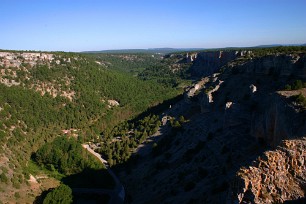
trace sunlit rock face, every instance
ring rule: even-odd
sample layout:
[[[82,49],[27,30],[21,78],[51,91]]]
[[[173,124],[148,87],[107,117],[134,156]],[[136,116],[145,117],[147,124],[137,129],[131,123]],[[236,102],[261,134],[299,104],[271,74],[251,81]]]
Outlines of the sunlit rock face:
[[[253,165],[246,168],[240,169],[237,175],[236,186],[235,184],[236,190],[235,195],[237,199],[236,202],[243,203],[253,202],[258,203],[282,203],[287,200],[299,200],[305,196],[305,189],[306,171],[305,167],[306,157],[305,151],[306,145],[306,139],[304,138],[293,140],[285,140],[281,146],[274,151],[265,152],[263,158],[259,157]]]

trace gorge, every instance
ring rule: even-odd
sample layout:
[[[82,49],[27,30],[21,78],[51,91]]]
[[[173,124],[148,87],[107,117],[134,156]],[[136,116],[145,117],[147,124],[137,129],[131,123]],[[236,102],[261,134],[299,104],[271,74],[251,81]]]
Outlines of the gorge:
[[[275,48],[261,48],[194,51],[167,54],[163,56],[147,54],[98,54],[9,52],[0,52],[0,65],[1,71],[0,86],[2,94],[0,102],[1,132],[1,163],[0,174],[2,181],[0,196],[4,203],[27,198],[28,204],[42,192],[57,186],[59,181],[64,182],[64,178],[55,181],[39,179],[42,175],[50,179],[59,171],[44,163],[42,170],[31,159],[44,144],[48,144],[58,137],[74,138],[80,143],[89,142],[95,145],[95,150],[106,160],[119,178],[125,189],[125,198],[127,203],[282,203],[289,201],[302,202],[305,196],[305,171],[306,101],[306,55],[305,47],[279,47]],[[35,177],[38,182],[34,184],[28,177]]]

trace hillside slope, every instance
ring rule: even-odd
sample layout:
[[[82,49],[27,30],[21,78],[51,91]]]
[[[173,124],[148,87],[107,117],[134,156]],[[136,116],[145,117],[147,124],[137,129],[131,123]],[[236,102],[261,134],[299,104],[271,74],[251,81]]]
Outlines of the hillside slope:
[[[81,142],[100,139],[99,134],[106,129],[110,129],[116,124],[140,113],[150,107],[176,95],[178,91],[174,89],[165,87],[153,82],[144,82],[130,75],[126,75],[114,70],[109,69],[86,56],[74,53],[51,53],[12,51],[2,51],[0,55],[0,162],[0,174],[1,178],[0,189],[0,201],[5,202],[20,201],[25,198],[24,202],[32,202],[41,190],[46,190],[50,187],[35,183],[35,189],[29,180],[31,172],[30,157],[42,145],[60,135],[75,137]],[[44,183],[53,183],[47,181]]]
[[[164,116],[178,118],[183,115],[187,121],[179,126],[169,122],[167,128],[149,154],[139,155],[135,154],[128,169],[119,169],[121,177],[126,186],[129,202],[134,203],[233,203],[244,201],[254,203],[273,203],[299,199],[305,196],[305,169],[303,163],[305,159],[304,139],[306,132],[305,89],[306,75],[306,58],[305,51],[271,51],[253,50],[244,55],[240,55],[220,63],[220,52],[199,54],[194,53],[194,56],[203,56],[192,58],[188,55],[180,55],[185,62],[192,59],[193,64],[192,69],[201,69],[197,76],[202,79],[186,91],[184,99],[174,105],[166,112]],[[281,171],[283,163],[275,164],[280,166],[276,168],[272,161],[276,161],[274,155],[282,155],[278,160],[289,165],[286,171]],[[285,87],[294,84],[303,84],[291,90],[284,91]],[[287,146],[280,152],[281,147],[275,149],[285,138]],[[259,159],[253,168],[253,161],[260,155],[266,155],[267,159]],[[209,56],[217,56],[215,63]],[[284,178],[277,181],[275,174]],[[212,63],[215,67],[206,69]]]

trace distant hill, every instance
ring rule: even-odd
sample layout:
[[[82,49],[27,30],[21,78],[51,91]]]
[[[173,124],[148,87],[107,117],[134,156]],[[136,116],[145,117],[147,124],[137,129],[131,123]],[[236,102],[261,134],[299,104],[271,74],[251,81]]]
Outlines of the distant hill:
[[[255,47],[264,48],[272,47],[287,46],[305,46],[306,44],[305,43],[303,44],[277,44],[263,45],[259,45]]]
[[[138,49],[118,49],[110,50],[90,51],[84,51],[81,53],[87,53],[98,54],[102,53],[113,54],[119,54],[117,53],[124,54],[133,54],[138,53],[155,54],[166,55],[164,54],[183,52],[194,51],[213,50],[235,49],[250,48],[268,48],[272,47],[291,46],[306,46],[306,43],[302,44],[271,44],[254,46],[246,47],[235,47],[215,48],[158,48]]]
[[[125,54],[132,53],[141,53],[158,54],[167,54],[176,52],[191,51],[198,50],[202,50],[205,48],[151,48],[147,49],[126,49],[110,50],[92,51],[85,51],[82,53],[113,53],[111,54],[120,53],[127,53]]]

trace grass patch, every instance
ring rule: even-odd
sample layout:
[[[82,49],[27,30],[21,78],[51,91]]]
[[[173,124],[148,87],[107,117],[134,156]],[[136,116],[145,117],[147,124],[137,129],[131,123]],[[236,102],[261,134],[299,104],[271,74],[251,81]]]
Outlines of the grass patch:
[[[56,178],[54,179],[60,180],[64,177],[65,177],[64,175],[55,170],[53,171],[50,170],[45,167],[39,165],[34,162],[35,161],[30,160],[27,165],[27,168],[24,170],[26,175],[32,174],[33,175],[47,175],[45,176]]]

